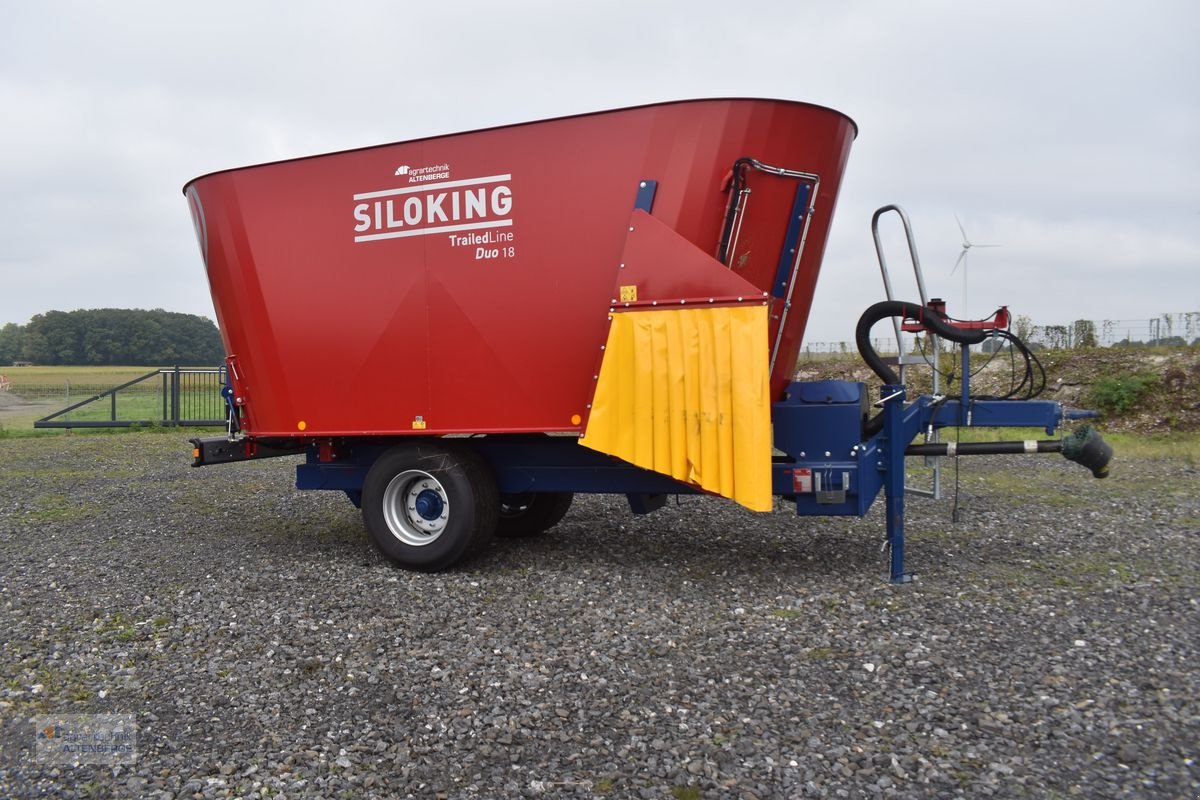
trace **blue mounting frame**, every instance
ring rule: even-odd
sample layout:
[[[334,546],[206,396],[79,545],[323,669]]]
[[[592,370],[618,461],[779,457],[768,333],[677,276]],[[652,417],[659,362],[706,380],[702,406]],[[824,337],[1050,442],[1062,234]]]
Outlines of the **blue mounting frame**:
[[[784,242],[772,287],[772,296],[781,299],[786,299],[788,286],[791,280],[801,236],[804,229],[804,224],[809,214],[809,199],[812,188],[812,184],[805,180],[798,185],[790,214]]]
[[[920,433],[947,426],[1013,427],[1040,427],[1051,436],[1064,417],[1061,405],[1050,401],[1012,401],[936,400],[930,396],[921,396],[908,404],[904,385],[883,385],[877,406],[882,406],[882,428],[864,441],[861,434],[868,411],[865,383],[827,382],[790,384],[783,402],[774,405],[775,447],[790,456],[774,462],[773,491],[795,500],[798,515],[832,516],[865,514],[882,489],[885,495],[887,539],[891,552],[890,577],[893,582],[906,582],[912,578],[904,569],[905,449]]]
[[[1040,427],[1052,435],[1064,417],[1060,404],[1048,401],[983,401],[921,397],[907,403],[904,385],[884,385],[878,402],[871,403],[864,383],[834,381],[790,383],[783,400],[772,406],[775,448],[785,454],[772,460],[772,492],[794,502],[798,516],[863,516],[883,490],[885,498],[891,581],[902,584],[912,578],[905,570],[905,449],[919,434],[941,427],[967,425],[990,427]],[[490,435],[449,440],[478,452],[490,465],[501,493],[544,492],[608,493],[626,494],[635,513],[646,513],[660,506],[662,495],[697,493],[695,488],[578,445],[575,436],[523,435]],[[297,488],[342,490],[358,505],[368,470],[384,451],[406,439],[344,441],[337,460],[320,461],[320,447],[309,447],[306,462],[297,466]],[[882,407],[882,425],[875,434],[866,438],[867,421],[876,407]]]
[[[634,210],[641,210],[647,213],[651,213],[658,185],[658,181],[646,179],[639,182],[639,186],[635,197]]]

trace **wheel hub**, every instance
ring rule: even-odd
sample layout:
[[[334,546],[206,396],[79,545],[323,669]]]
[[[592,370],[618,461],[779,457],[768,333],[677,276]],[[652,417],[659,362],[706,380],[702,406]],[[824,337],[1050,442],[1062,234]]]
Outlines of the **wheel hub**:
[[[434,490],[423,487],[414,500],[414,510],[426,521],[432,521],[440,517],[445,504],[441,496]]]
[[[430,544],[439,538],[446,528],[449,517],[449,502],[444,488],[438,479],[431,474],[420,470],[407,470],[395,476],[384,491],[383,502],[383,514],[389,530],[394,537],[405,544],[418,547]]]

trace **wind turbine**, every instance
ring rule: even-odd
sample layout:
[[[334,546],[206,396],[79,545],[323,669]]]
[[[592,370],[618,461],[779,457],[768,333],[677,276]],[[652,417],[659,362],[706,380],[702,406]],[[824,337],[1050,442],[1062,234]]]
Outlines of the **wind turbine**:
[[[962,249],[951,273],[951,277],[961,264],[963,271],[963,308],[961,314],[963,319],[970,319],[968,308],[968,251],[974,247],[998,247],[1003,246],[998,244],[990,244],[974,243],[970,241],[960,220],[955,213],[955,219],[962,236]]]

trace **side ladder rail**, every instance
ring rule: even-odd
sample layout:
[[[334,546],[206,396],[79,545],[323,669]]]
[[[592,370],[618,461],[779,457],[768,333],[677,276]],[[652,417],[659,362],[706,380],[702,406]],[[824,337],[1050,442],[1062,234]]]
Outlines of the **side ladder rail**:
[[[922,305],[927,305],[928,299],[914,236],[909,218],[902,208],[894,204],[890,204],[877,209],[873,215],[871,225],[873,238],[883,280],[887,300],[894,302],[895,298],[883,249],[879,228],[879,220],[887,212],[895,210],[902,222],[913,267],[920,299]],[[900,359],[899,364],[902,370],[905,365],[900,318],[892,318]],[[937,376],[935,371],[934,379],[936,382]],[[933,393],[937,393],[936,385]]]
[[[879,230],[879,219],[890,211],[896,212],[902,223],[915,276],[918,292],[922,306],[928,305],[928,298],[911,223],[905,211],[897,204],[888,204],[877,209],[872,216],[871,228],[876,252],[880,267],[887,299],[891,302],[895,299]],[[905,357],[900,318],[892,318],[897,346],[897,361],[901,383],[905,383],[905,372],[907,364],[922,364],[927,362],[923,357]],[[933,467],[933,490],[905,487],[909,493],[941,499],[941,459],[936,457],[929,460]],[[937,368],[940,352],[940,342],[936,336],[930,335],[929,340],[933,363],[931,389],[935,396],[940,393],[940,375]],[[935,430],[928,441],[936,442],[940,436]]]

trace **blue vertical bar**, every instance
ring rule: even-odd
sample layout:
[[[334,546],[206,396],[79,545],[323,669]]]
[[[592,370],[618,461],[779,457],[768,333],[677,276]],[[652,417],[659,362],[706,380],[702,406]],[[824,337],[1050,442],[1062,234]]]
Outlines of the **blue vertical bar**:
[[[905,572],[904,565],[905,554],[904,547],[905,450],[907,445],[903,433],[903,415],[905,399],[905,387],[901,385],[884,385],[882,389],[882,397],[887,398],[884,407],[884,432],[886,439],[886,451],[883,455],[886,472],[884,481],[887,536],[890,552],[890,580],[894,583],[905,583],[911,581],[911,576]]]
[[[653,180],[644,180],[640,181],[638,191],[635,200],[635,209],[641,210],[647,213],[651,213],[658,182]]]
[[[811,186],[806,182],[801,182],[797,188],[779,261],[772,289],[773,296],[781,299],[786,297],[788,285],[791,279],[792,269],[796,262],[796,256],[808,211],[809,197]]]
[[[959,425],[965,427],[970,425],[969,405],[970,401],[970,353],[968,344],[960,344],[961,353],[960,376],[961,397],[959,413]]]

